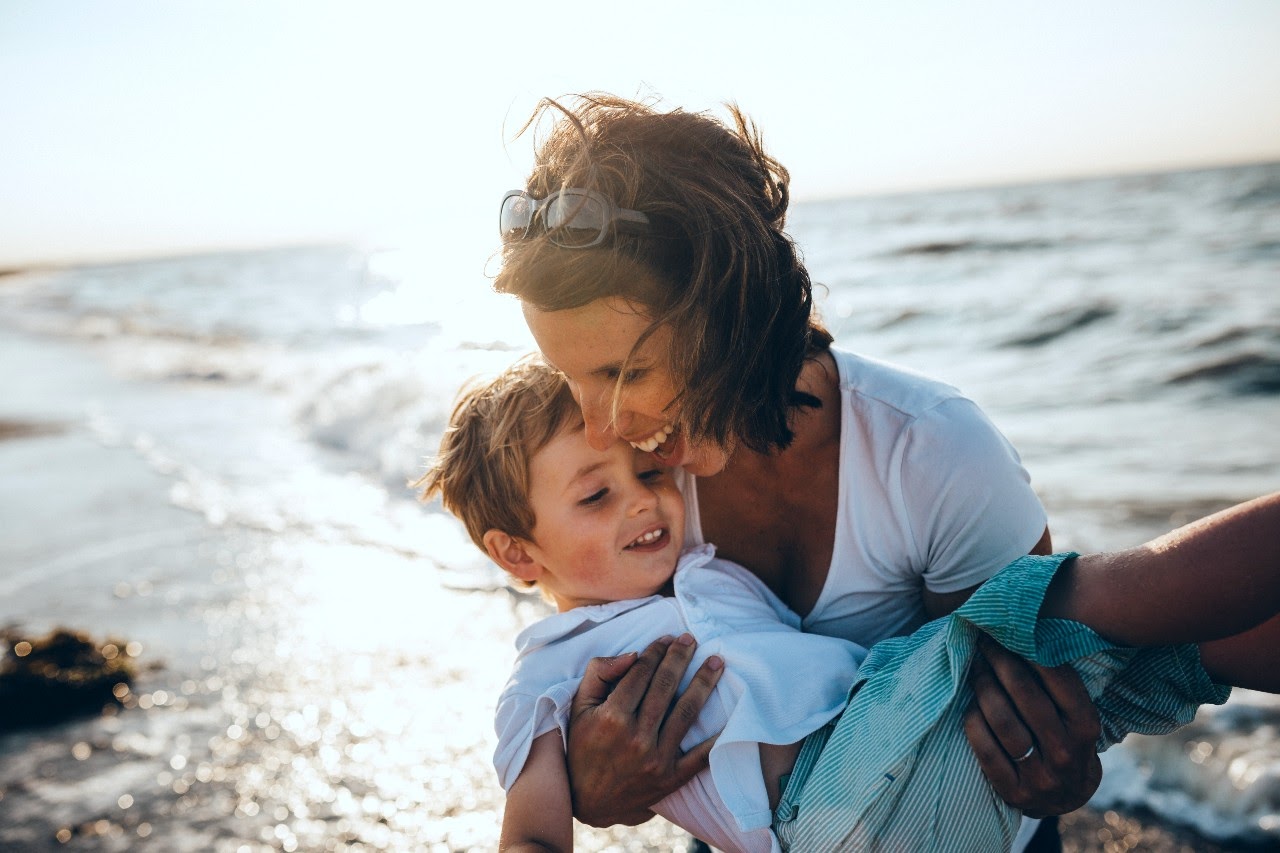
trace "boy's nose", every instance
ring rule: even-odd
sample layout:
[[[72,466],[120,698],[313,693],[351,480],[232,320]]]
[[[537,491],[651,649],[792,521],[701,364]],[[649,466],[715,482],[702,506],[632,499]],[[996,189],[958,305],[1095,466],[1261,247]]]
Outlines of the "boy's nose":
[[[647,511],[651,511],[657,507],[658,499],[657,493],[648,485],[641,482],[637,482],[637,487],[632,501],[631,508],[632,515],[636,515]]]

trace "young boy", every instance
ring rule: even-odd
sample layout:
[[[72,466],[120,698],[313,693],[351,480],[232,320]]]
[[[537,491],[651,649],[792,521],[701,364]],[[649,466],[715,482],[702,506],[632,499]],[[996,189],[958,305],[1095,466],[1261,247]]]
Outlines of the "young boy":
[[[571,700],[590,658],[630,653],[662,635],[697,638],[695,665],[715,654],[728,665],[683,747],[716,737],[708,769],[652,809],[723,850],[937,849],[940,838],[969,849],[1009,848],[1020,817],[991,791],[963,735],[960,720],[967,701],[965,674],[981,631],[1044,666],[1070,663],[1080,672],[1102,718],[1101,750],[1130,732],[1163,733],[1191,720],[1199,703],[1226,701],[1228,680],[1272,691],[1280,649],[1280,494],[1242,505],[1139,548],[1115,555],[1026,557],[996,575],[954,614],[867,651],[845,641],[799,632],[799,619],[755,576],[704,547],[682,554],[684,504],[670,473],[622,441],[602,452],[588,446],[579,412],[561,375],[531,358],[460,397],[435,462],[419,483],[462,520],[473,540],[521,586],[537,586],[559,611],[519,634],[517,666],[498,704],[495,764],[508,797],[502,832],[502,850],[572,848],[572,806],[564,749]],[[1172,645],[1226,637],[1220,644]]]

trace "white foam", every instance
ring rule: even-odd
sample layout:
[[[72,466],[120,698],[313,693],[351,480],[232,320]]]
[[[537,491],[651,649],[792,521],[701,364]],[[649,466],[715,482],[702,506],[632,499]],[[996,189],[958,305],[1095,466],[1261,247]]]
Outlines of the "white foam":
[[[1100,808],[1145,806],[1169,821],[1189,826],[1207,837],[1221,841],[1259,843],[1280,841],[1280,741],[1276,727],[1280,719],[1280,697],[1240,690],[1223,708],[1203,708],[1195,722],[1175,734],[1161,737],[1133,736],[1103,756],[1104,777],[1090,805]]]

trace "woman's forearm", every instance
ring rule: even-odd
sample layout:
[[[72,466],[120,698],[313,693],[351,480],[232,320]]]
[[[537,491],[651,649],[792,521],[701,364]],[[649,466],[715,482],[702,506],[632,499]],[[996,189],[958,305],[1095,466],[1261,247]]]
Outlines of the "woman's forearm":
[[[1280,492],[1227,509],[1133,549],[1112,554],[1082,556],[1064,565],[1049,587],[1041,609],[1041,617],[1073,619],[1088,625],[1112,643],[1135,646],[1214,641],[1246,632],[1280,613]]]

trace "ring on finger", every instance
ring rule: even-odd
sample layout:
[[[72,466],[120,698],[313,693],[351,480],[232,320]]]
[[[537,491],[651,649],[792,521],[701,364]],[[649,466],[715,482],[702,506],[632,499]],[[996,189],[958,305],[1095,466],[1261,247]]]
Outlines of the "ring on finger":
[[[1036,747],[1033,742],[1021,756],[1012,758],[1013,763],[1021,763],[1027,760],[1032,756],[1036,749]]]

